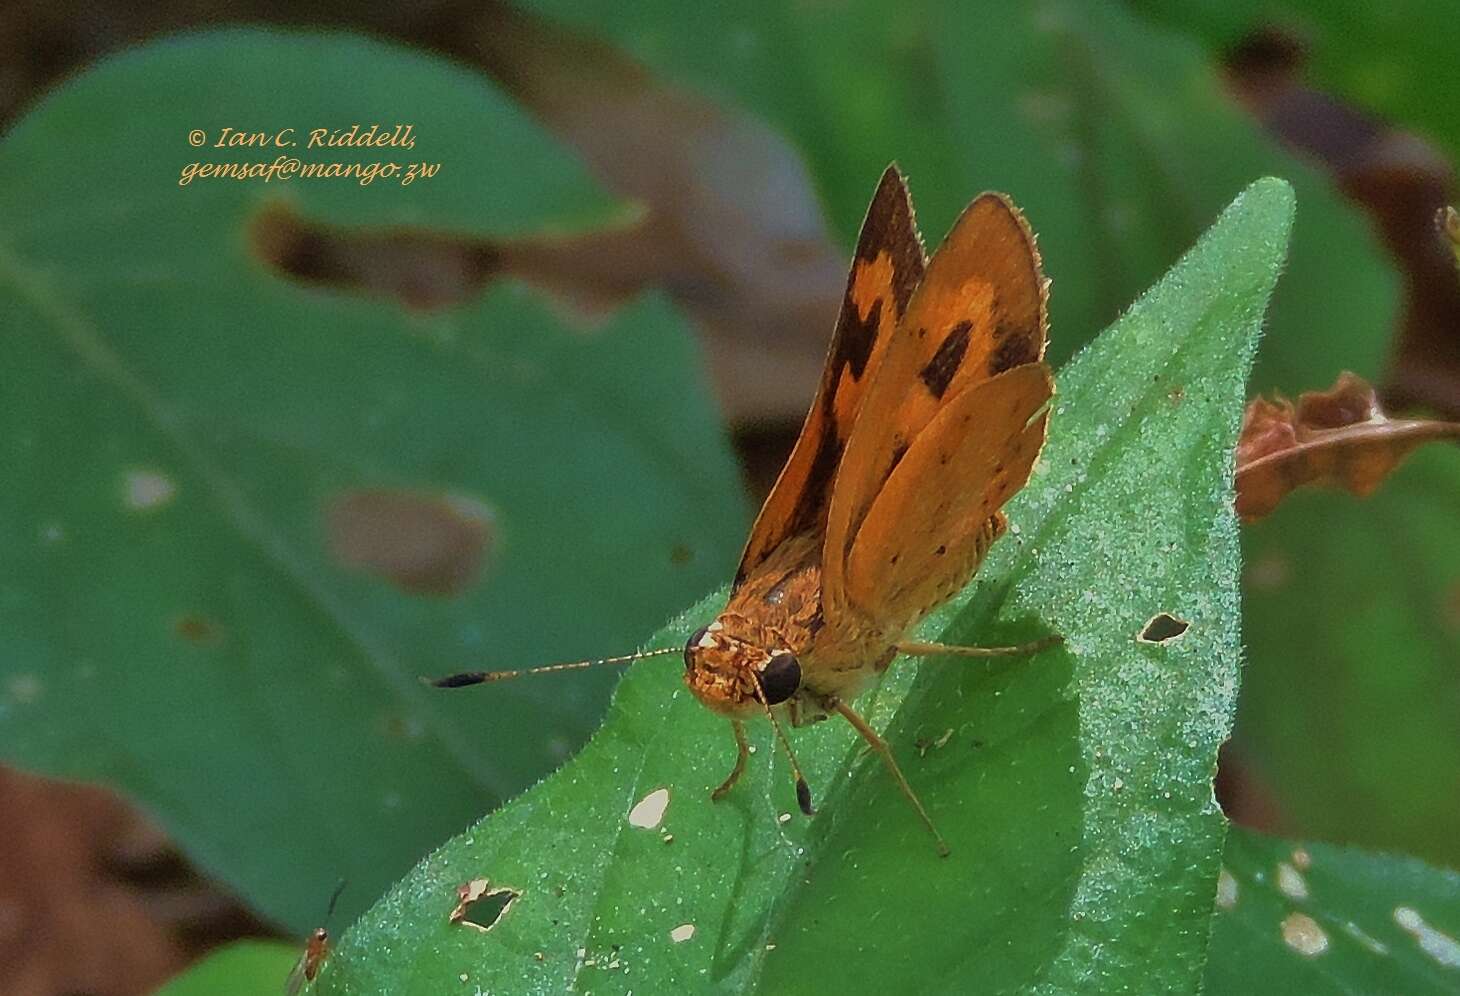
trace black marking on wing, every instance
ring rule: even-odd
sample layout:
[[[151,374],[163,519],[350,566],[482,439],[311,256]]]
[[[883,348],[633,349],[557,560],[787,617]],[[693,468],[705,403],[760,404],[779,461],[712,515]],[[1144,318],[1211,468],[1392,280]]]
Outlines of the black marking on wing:
[[[888,473],[889,477],[892,470],[896,468],[909,449],[910,443],[902,437],[900,432],[897,439],[892,455],[890,467]]]
[[[924,272],[925,262],[921,239],[917,232],[909,196],[900,173],[895,166],[889,166],[882,176],[864,221],[837,325],[832,353],[829,358],[825,392],[834,395],[841,382],[843,371],[849,369],[854,380],[860,381],[874,347],[879,327],[890,302],[880,295],[870,307],[864,321],[853,298],[858,266],[875,264],[880,255],[886,255],[892,267],[891,291],[894,323],[901,318]]]
[[[870,309],[866,319],[862,320],[855,305],[850,299],[850,288],[843,312],[843,321],[837,354],[834,358],[834,385],[839,384],[842,370],[849,368],[854,379],[860,381],[874,346],[885,300],[879,297]]]
[[[827,416],[823,423],[823,428],[804,488],[791,515],[785,533],[790,536],[824,525],[824,512],[828,502],[830,490],[844,447],[830,410],[834,398],[830,393],[823,398],[827,408]]]
[[[1030,336],[1020,330],[1000,340],[990,355],[989,364],[989,375],[994,376],[1006,370],[1032,362],[1039,358],[1039,344]]]
[[[893,289],[899,316],[904,312],[925,268],[925,256],[914,218],[912,206],[903,178],[895,165],[890,165],[883,173],[867,214],[856,250],[856,259],[873,262],[881,252],[889,253],[894,269]]]
[[[932,357],[918,374],[935,398],[941,399],[957,372],[968,347],[973,323],[966,320],[954,326],[949,332]]]

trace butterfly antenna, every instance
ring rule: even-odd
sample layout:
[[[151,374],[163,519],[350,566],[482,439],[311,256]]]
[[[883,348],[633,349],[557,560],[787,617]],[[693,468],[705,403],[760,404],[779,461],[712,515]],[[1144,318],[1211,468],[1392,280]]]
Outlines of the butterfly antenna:
[[[756,697],[762,706],[772,726],[776,736],[789,760],[795,780],[795,788],[798,805],[805,815],[810,816],[815,814],[810,790],[788,738],[768,702],[758,674],[755,678]]]
[[[325,920],[327,923],[333,915],[338,901],[347,884],[347,880],[342,878],[338,883],[331,895],[327,909]]]
[[[462,672],[435,679],[421,678],[426,684],[439,688],[456,688],[544,673],[585,669],[602,665],[626,664],[643,658],[682,653],[682,648],[663,648],[612,657],[559,663],[519,670]]]

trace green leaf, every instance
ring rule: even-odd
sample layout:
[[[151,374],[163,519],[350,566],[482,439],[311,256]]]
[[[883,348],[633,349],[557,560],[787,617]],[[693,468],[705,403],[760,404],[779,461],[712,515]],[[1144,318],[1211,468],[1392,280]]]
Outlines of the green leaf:
[[[1255,991],[1330,994],[1404,993],[1413,996],[1456,992],[1460,974],[1460,875],[1404,858],[1321,844],[1297,845],[1236,828],[1228,836],[1204,989],[1209,996],[1248,994]]]
[[[1376,372],[1397,302],[1394,276],[1363,219],[1334,192],[1328,179],[1282,151],[1231,104],[1210,58],[1190,41],[1116,5],[1046,0],[997,7],[940,0],[889,4],[866,0],[835,4],[763,2],[705,6],[663,2],[625,6],[608,0],[522,0],[524,5],[610,40],[666,76],[757,114],[785,131],[806,158],[834,225],[850,246],[878,174],[894,159],[907,171],[924,228],[944,231],[975,190],[1008,191],[1034,222],[1047,271],[1053,278],[1051,357],[1061,361],[1117,317],[1120,308],[1155,281],[1251,176],[1272,174],[1291,180],[1304,206],[1282,282],[1270,308],[1267,339],[1254,379],[1259,388],[1308,386],[1293,375],[1314,362],[1314,330],[1321,330],[1326,385],[1340,368]]]
[[[1244,528],[1244,614],[1248,661],[1234,744],[1236,755],[1277,802],[1281,826],[1307,836],[1407,852],[1431,861],[1460,866],[1460,713],[1454,706],[1455,661],[1460,660],[1460,522],[1453,513],[1460,488],[1460,451],[1438,448],[1417,453],[1370,499],[1306,491],[1287,499],[1271,519]],[[1314,4],[1224,3],[1140,4],[1164,21],[1187,28],[1217,51],[1263,23],[1296,26],[1313,53],[1312,81],[1387,113],[1401,126],[1422,125],[1460,154],[1460,103],[1443,97],[1460,79],[1454,71],[1456,20],[1448,4],[1361,5],[1337,0]],[[1320,323],[1281,332],[1291,358],[1280,381],[1288,394],[1325,387],[1348,361],[1330,352],[1331,326]],[[1369,333],[1375,345],[1386,341],[1395,325],[1375,323]],[[1330,244],[1330,260],[1344,260],[1353,247],[1339,240]],[[1264,352],[1280,343],[1269,335]]]
[[[260,911],[302,932],[317,923],[334,883],[349,879],[340,915],[351,918],[430,847],[555,767],[596,726],[614,676],[504,687],[490,723],[471,701],[430,693],[419,674],[618,650],[730,571],[748,520],[739,483],[683,321],[659,298],[640,299],[594,331],[570,329],[545,300],[507,284],[453,310],[414,314],[393,303],[303,289],[272,274],[250,252],[246,230],[264,205],[284,200],[303,217],[340,223],[433,224],[488,236],[579,227],[616,212],[575,162],[491,88],[455,66],[356,38],[248,32],[179,38],[126,54],[71,82],[39,105],[0,146],[0,320],[5,353],[0,454],[9,482],[0,501],[6,580],[0,588],[0,738],[7,761],[56,775],[103,780],[140,798],[203,865],[241,890]],[[439,176],[406,187],[323,180],[176,182],[190,128],[339,126],[375,121],[414,123],[418,157],[443,160]],[[335,553],[350,497],[404,494],[481,545],[451,598],[417,595]],[[354,536],[391,538],[390,518],[354,526]],[[375,158],[381,150],[301,151],[301,157]],[[251,151],[208,150],[209,158],[248,159]]]
[[[1460,535],[1455,516],[1455,496],[1460,493],[1460,453],[1451,447],[1433,447],[1415,453],[1378,492],[1365,500],[1319,491],[1295,492],[1272,517],[1243,530],[1246,561],[1244,616],[1251,651],[1237,726],[1243,759],[1281,801],[1283,822],[1318,837],[1407,852],[1436,862],[1460,865],[1460,812],[1453,787],[1460,783],[1460,726],[1452,703],[1456,661],[1460,659]]]
[[[156,992],[155,996],[256,996],[283,992],[289,974],[300,958],[301,947],[277,942],[239,941],[221,948],[170,981]]]
[[[1354,0],[1200,0],[1179,4],[1134,0],[1131,5],[1157,20],[1199,37],[1217,52],[1238,43],[1248,32],[1274,25],[1294,30],[1309,57],[1303,76],[1304,80],[1381,118],[1419,131],[1442,144],[1451,162],[1460,157],[1460,75],[1455,72],[1456,56],[1460,49],[1460,23],[1451,4],[1429,0],[1402,0],[1382,6]]]
[[[761,728],[748,774],[720,805],[706,799],[734,756],[728,729],[683,689],[675,665],[651,659],[633,667],[619,686],[607,722],[583,753],[546,781],[431,855],[346,934],[315,992],[436,993],[462,979],[488,991],[967,991],[972,979],[984,991],[1195,991],[1200,977],[1225,825],[1210,796],[1217,747],[1227,734],[1237,685],[1237,541],[1231,505],[1231,452],[1260,318],[1282,262],[1294,204],[1287,184],[1267,179],[1249,188],[1166,278],[1061,374],[1050,442],[1034,479],[1010,509],[1013,526],[968,594],[936,615],[925,631],[989,644],[1055,630],[1067,637],[1062,650],[992,667],[900,664],[862,706],[887,735],[955,853],[943,861],[879,764],[840,722],[793,732],[796,749],[822,807],[811,822],[797,815],[785,762]],[[448,921],[460,886],[479,878],[518,895],[486,932]],[[1164,610],[1190,623],[1188,631],[1165,646],[1136,641],[1148,619]],[[662,630],[651,644],[674,647],[720,607],[714,597]],[[652,829],[634,825],[629,814],[655,795],[668,806]]]

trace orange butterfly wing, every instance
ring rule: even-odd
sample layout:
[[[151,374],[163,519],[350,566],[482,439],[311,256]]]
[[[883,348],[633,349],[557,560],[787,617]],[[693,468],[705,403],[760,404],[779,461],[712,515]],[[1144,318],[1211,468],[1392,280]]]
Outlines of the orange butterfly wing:
[[[754,524],[734,582],[734,590],[788,538],[809,532],[820,533],[825,527],[833,482],[865,392],[924,272],[925,259],[906,186],[895,166],[887,167],[863,223],[841,311],[834,332],[822,380],[796,444]]]
[[[995,516],[1000,505],[1025,482],[1044,439],[1044,419],[1025,424],[1049,399],[1053,386],[1044,362],[1047,290],[1032,232],[1015,207],[1000,194],[983,194],[968,206],[932,259],[865,393],[837,473],[828,514],[823,560],[823,601],[828,622],[853,605],[861,614],[891,627],[932,607],[911,605],[966,580],[1002,526]]]
[[[961,588],[977,568],[989,546],[1004,530],[1005,520],[999,508],[1026,483],[1045,440],[1052,381],[1045,363],[1020,365],[967,389],[939,411],[920,433],[877,496],[857,532],[845,570],[846,595],[852,605],[886,633],[902,633]]]

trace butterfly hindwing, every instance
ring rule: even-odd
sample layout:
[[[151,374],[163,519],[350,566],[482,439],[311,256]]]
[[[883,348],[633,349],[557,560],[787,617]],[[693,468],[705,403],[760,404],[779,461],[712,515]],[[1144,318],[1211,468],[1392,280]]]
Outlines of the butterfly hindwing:
[[[924,272],[925,259],[905,184],[895,165],[885,171],[865,218],[820,386],[793,450],[753,527],[735,579],[735,589],[786,539],[805,533],[820,533],[825,526],[833,482],[867,388]]]
[[[901,633],[961,588],[977,568],[992,541],[1004,530],[1001,506],[1026,483],[1045,440],[1048,401],[1054,388],[1048,368],[1043,362],[1020,365],[970,387],[944,406],[918,435],[879,492],[857,531],[845,569],[845,589],[848,602],[885,632]]]
[[[938,414],[978,385],[1023,366],[1042,366],[1046,337],[1046,287],[1032,233],[1018,210],[1000,194],[983,194],[969,205],[934,255],[865,391],[838,470],[828,516],[823,561],[823,598],[830,617],[846,607],[849,592],[848,561],[867,516],[901,462]],[[1001,445],[1007,426],[978,417],[979,401],[964,401],[976,416],[959,427],[973,438],[939,444],[939,457],[955,452],[967,460],[970,451]],[[910,531],[896,532],[894,510],[878,525],[883,545],[915,541]],[[900,513],[938,504],[912,496],[916,483],[909,480],[898,489],[905,502]],[[972,471],[941,471],[938,486],[965,486]],[[875,580],[864,577],[857,582],[857,603],[874,601]],[[944,524],[934,518],[922,526],[937,532]],[[857,563],[868,568],[874,563],[866,553]],[[883,508],[894,509],[893,498]]]

